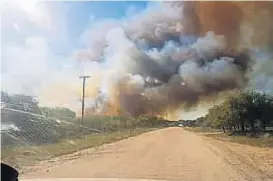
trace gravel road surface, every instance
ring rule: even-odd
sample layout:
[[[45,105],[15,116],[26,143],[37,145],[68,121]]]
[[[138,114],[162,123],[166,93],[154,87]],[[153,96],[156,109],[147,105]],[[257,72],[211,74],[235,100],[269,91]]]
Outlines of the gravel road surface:
[[[187,131],[182,128],[167,128],[150,132],[97,148],[93,148],[72,154],[63,156],[57,159],[49,161],[33,168],[33,171],[28,172],[23,175],[24,178],[120,178],[151,179],[173,180],[194,181],[248,181],[273,180],[273,150],[271,149],[253,147],[210,139],[192,132]]]

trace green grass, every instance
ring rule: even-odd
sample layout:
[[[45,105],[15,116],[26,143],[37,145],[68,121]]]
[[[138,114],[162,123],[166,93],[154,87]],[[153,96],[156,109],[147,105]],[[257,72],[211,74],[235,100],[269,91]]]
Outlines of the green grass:
[[[225,134],[221,133],[223,134],[215,133],[217,134],[203,134],[207,137],[213,138],[218,140],[227,141],[243,144],[254,146],[263,147],[268,147],[273,148],[273,139],[272,135],[271,137],[264,138],[266,137],[256,138],[251,137],[240,135],[241,136],[237,135],[229,136]]]
[[[150,131],[155,129],[147,128],[140,128],[132,130],[126,130],[114,132],[106,134],[99,134],[87,135],[80,138],[67,140],[63,140],[57,143],[52,144],[48,144],[36,146],[19,146],[10,148],[2,149],[1,152],[2,161],[11,165],[19,169],[25,166],[31,165],[37,163],[37,161],[47,160],[48,159],[59,156],[75,152],[88,148],[99,146],[108,143],[113,142],[124,139],[141,134],[142,133]]]

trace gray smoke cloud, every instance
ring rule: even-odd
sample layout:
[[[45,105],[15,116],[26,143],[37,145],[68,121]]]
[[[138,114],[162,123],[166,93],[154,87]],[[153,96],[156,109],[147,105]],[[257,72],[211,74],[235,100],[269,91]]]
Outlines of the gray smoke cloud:
[[[121,114],[133,116],[138,116],[143,114],[160,115],[165,115],[166,112],[175,112],[180,109],[195,106],[204,100],[213,102],[218,95],[224,92],[236,89],[243,89],[247,87],[253,78],[259,76],[252,74],[253,65],[259,64],[257,57],[253,58],[252,45],[247,46],[239,41],[232,40],[244,35],[242,31],[246,29],[243,19],[243,13],[238,5],[227,3],[220,4],[219,8],[230,7],[236,6],[236,13],[241,15],[239,19],[231,18],[233,28],[222,31],[223,27],[217,28],[228,22],[222,22],[221,17],[217,17],[216,25],[213,24],[211,31],[203,32],[210,26],[202,27],[202,22],[207,22],[207,19],[201,19],[198,10],[202,11],[202,6],[214,10],[216,5],[210,4],[201,4],[190,2],[183,3],[159,3],[148,7],[142,12],[138,14],[120,21],[109,20],[95,24],[90,31],[86,31],[84,37],[93,37],[88,42],[88,49],[78,51],[75,56],[80,60],[97,61],[104,65],[103,74],[103,78],[101,84],[101,92],[98,97],[105,96],[104,102],[108,102],[108,109],[114,107],[118,110],[116,114]],[[260,86],[265,87],[273,82],[264,78],[273,75],[269,74],[260,75]],[[225,14],[223,20],[227,19]],[[208,25],[212,24],[210,19]]]

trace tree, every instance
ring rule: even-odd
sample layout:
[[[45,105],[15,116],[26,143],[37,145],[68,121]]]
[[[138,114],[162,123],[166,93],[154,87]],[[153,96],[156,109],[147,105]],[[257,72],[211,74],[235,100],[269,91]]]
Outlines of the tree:
[[[262,126],[265,130],[266,126],[270,125],[270,124],[273,119],[273,99],[269,95],[263,94],[256,94],[255,97],[254,102],[256,113],[257,118],[259,118],[260,119],[262,123]]]
[[[227,127],[229,130],[245,132],[245,127],[250,126],[252,131],[255,131],[255,125],[259,120],[262,124],[262,127],[265,129],[266,126],[272,124],[273,116],[273,100],[272,96],[256,92],[240,92],[235,94],[228,98],[221,104],[217,105],[210,109],[208,113],[205,117],[203,122],[204,122],[206,126],[210,126],[216,128],[223,128]]]

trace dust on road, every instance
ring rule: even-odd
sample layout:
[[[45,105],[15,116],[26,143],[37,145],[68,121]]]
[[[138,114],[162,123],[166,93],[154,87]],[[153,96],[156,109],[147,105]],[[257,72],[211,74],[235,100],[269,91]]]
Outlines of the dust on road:
[[[249,181],[272,180],[273,164],[273,152],[271,148],[266,150],[261,148],[254,150],[247,146],[242,146],[237,144],[223,142],[206,138],[191,132],[186,131],[182,128],[169,128],[150,132],[105,146],[99,149],[90,149],[74,154],[61,157],[55,164],[43,164],[39,169],[25,174],[24,178],[127,178],[177,180],[198,181],[229,181],[233,180],[244,181]],[[266,165],[258,156],[253,157],[253,150],[258,155],[260,150],[263,155],[268,154]]]

